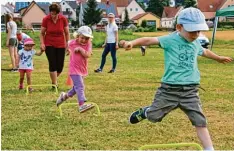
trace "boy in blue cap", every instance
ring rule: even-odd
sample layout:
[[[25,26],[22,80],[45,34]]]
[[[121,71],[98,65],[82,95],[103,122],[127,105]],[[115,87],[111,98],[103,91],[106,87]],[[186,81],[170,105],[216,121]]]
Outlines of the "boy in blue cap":
[[[232,61],[232,58],[223,56],[219,56],[207,49],[202,48],[198,40],[197,39],[201,31],[209,30],[205,21],[205,17],[199,9],[193,8],[186,8],[180,12],[177,21],[177,26],[176,24],[177,31],[169,35],[157,37],[144,37],[129,42],[125,41],[121,41],[120,43],[126,50],[130,50],[133,46],[150,45],[155,45],[157,44],[164,49],[165,70],[161,85],[157,91],[153,102],[151,106],[144,107],[132,113],[129,119],[130,124],[135,124],[145,119],[147,119],[152,122],[160,122],[168,113],[177,108],[180,108],[187,115],[193,126],[196,127],[197,134],[205,150],[214,150],[213,146],[207,127],[207,122],[205,116],[202,111],[198,92],[200,80],[200,75],[197,63],[197,55],[215,60],[220,63],[228,63]]]

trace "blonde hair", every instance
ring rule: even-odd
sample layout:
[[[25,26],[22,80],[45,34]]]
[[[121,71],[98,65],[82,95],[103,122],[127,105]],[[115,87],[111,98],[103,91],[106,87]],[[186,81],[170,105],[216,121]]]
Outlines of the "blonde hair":
[[[79,34],[76,30],[73,34],[74,39],[75,38],[79,38],[77,37],[81,34],[80,33]]]
[[[111,24],[117,25],[115,19],[115,15],[112,13],[110,13],[106,16],[110,17],[109,16],[114,18],[113,22],[111,23],[108,21],[108,24]]]

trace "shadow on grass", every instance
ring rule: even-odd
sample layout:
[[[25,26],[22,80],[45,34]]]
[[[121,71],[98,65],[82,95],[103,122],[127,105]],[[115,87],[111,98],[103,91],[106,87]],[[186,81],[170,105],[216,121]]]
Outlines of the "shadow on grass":
[[[11,71],[11,69],[1,69],[1,71]]]

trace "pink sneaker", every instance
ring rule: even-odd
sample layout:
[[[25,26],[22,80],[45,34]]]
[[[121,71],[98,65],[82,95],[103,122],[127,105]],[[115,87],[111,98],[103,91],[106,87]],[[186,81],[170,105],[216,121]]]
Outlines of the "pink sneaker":
[[[66,93],[64,92],[62,92],[56,102],[57,107],[58,106],[61,105],[65,100],[66,102],[67,97],[66,99]]]

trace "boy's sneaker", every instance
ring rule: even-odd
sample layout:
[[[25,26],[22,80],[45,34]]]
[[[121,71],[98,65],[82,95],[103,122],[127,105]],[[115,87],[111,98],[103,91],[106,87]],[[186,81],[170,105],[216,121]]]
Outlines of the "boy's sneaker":
[[[129,121],[131,124],[135,124],[145,119],[146,119],[145,112],[147,111],[145,110],[149,108],[147,107],[143,108],[141,108],[138,110],[132,113],[129,119]]]
[[[79,107],[79,112],[82,113],[94,107],[94,105],[92,104],[84,104]]]
[[[66,99],[66,95],[65,97],[66,93],[64,92],[62,92],[56,102],[57,107],[58,106],[62,104]]]
[[[107,73],[114,73],[115,71],[116,70],[112,69]]]
[[[101,73],[103,71],[99,68],[93,71],[96,73]]]

